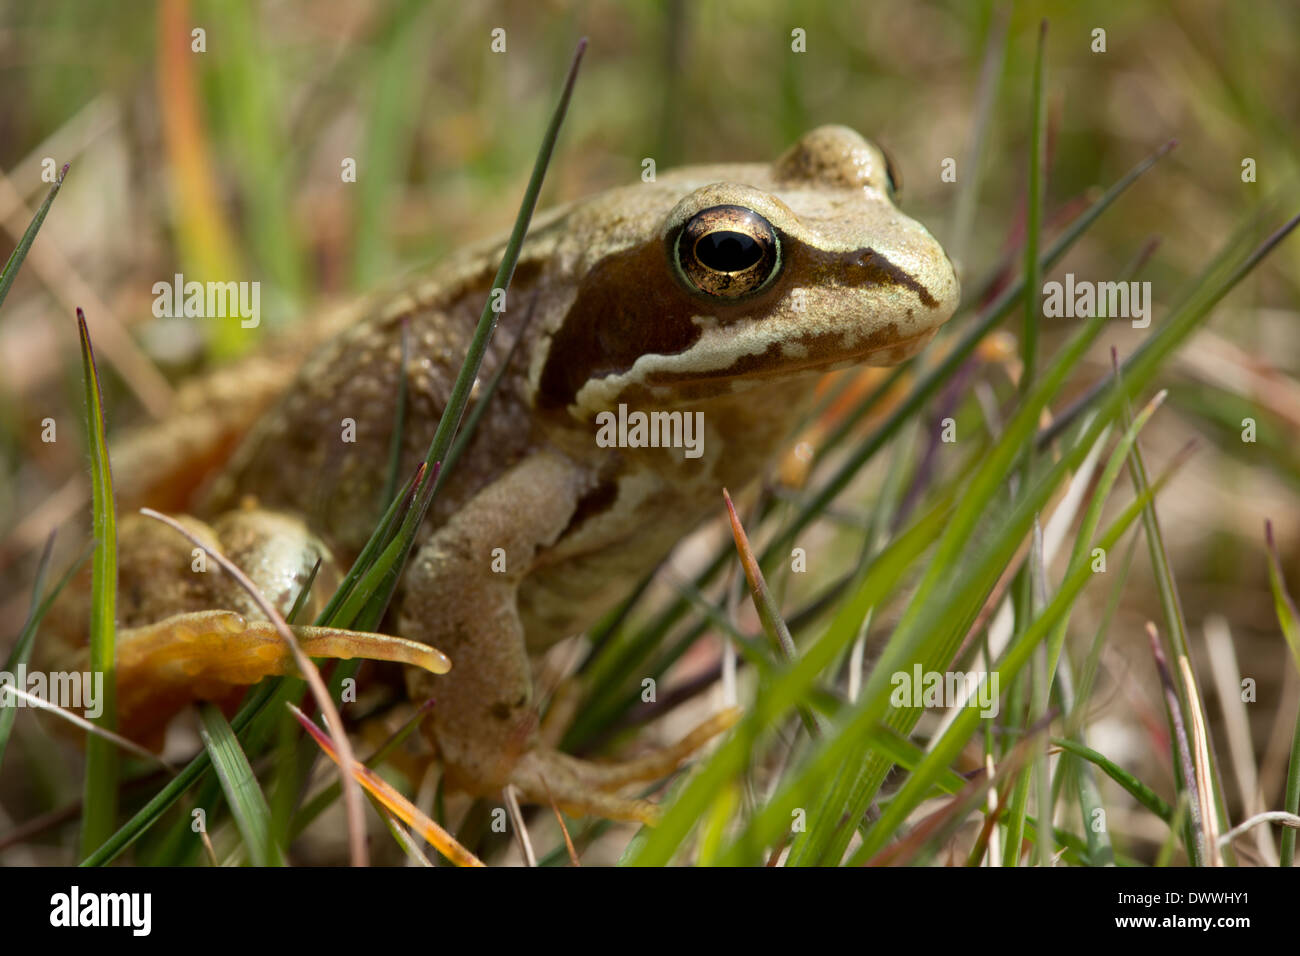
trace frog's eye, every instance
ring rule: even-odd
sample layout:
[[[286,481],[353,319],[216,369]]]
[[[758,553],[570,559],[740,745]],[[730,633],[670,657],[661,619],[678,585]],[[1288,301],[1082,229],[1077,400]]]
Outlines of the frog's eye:
[[[689,219],[680,230],[672,250],[675,268],[679,276],[690,289],[711,297],[738,299],[762,290],[781,270],[781,248],[776,231],[768,221],[753,210],[738,205],[719,205],[702,210]]]

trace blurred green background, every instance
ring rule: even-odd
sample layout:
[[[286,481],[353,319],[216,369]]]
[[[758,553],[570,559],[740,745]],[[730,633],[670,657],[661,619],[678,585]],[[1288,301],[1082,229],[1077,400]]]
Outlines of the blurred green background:
[[[904,200],[942,236],[951,229],[956,184],[940,182],[940,161],[956,157],[960,183],[967,179],[980,62],[991,31],[1005,18],[1007,52],[987,131],[975,237],[960,256],[968,276],[992,264],[1023,195],[1030,64],[1040,17],[1051,20],[1048,56],[1053,133],[1049,196],[1055,208],[1114,177],[1163,140],[1176,136],[1182,145],[1154,183],[1094,231],[1090,255],[1123,258],[1152,230],[1166,239],[1153,279],[1196,263],[1260,195],[1288,181],[1295,171],[1298,92],[1292,67],[1300,8],[1291,3],[1130,3],[1095,7],[1074,3],[774,2],[486,3],[204,0],[120,3],[53,1],[7,5],[0,14],[0,164],[28,202],[43,190],[32,161],[48,155],[75,168],[50,230],[104,295],[124,295],[122,321],[141,321],[127,286],[174,272],[230,271],[263,281],[273,322],[292,321],[302,305],[326,294],[362,288],[459,243],[501,230],[512,214],[562,71],[578,35],[592,42],[546,197],[554,202],[634,179],[647,155],[659,163],[768,159],[812,125],[845,122],[886,144],[905,183]],[[1260,182],[1245,188],[1238,171],[1243,156],[1256,158]],[[357,160],[357,182],[340,182],[340,162]],[[806,30],[806,53],[791,53],[791,30]],[[206,53],[191,54],[193,29],[205,30]],[[1106,53],[1093,53],[1092,29],[1106,30]],[[505,30],[506,52],[490,51],[494,28]]]

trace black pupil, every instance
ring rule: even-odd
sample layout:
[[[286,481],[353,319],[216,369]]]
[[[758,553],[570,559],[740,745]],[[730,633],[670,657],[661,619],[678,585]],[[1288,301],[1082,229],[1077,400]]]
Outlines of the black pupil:
[[[716,231],[701,238],[697,243],[695,253],[698,260],[708,268],[722,272],[736,272],[745,270],[757,263],[762,255],[762,249],[752,237],[743,233],[731,231]]]

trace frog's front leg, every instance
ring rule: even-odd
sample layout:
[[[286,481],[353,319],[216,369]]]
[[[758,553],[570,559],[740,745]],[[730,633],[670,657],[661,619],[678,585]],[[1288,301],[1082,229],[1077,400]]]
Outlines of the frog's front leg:
[[[538,725],[529,660],[517,607],[517,589],[540,551],[554,543],[566,527],[589,480],[577,467],[557,454],[537,454],[526,459],[472,498],[420,549],[408,573],[397,625],[400,633],[442,649],[452,660],[452,672],[433,682],[416,673],[407,678],[413,696],[436,698],[436,704],[426,727],[435,742],[451,782],[476,794],[487,794],[507,784],[517,760],[537,745]]]
[[[409,573],[398,625],[400,634],[441,648],[452,659],[451,673],[436,678],[412,671],[408,680],[413,696],[436,699],[425,729],[437,746],[450,784],[478,795],[489,795],[512,783],[533,803],[554,803],[573,812],[650,822],[656,817],[653,805],[625,798],[606,792],[631,782],[656,779],[672,771],[710,736],[729,726],[729,716],[719,717],[677,745],[622,764],[592,764],[542,746],[530,664],[517,604],[518,585],[566,529],[582,497],[594,484],[586,471],[557,453],[538,453],[526,459],[471,499],[420,551]]]

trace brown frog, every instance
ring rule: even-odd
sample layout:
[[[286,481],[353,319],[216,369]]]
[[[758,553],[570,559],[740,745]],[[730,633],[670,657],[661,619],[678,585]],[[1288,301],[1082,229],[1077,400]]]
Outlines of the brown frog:
[[[484,795],[513,782],[527,799],[617,818],[650,819],[648,805],[610,793],[627,782],[661,777],[683,756],[681,747],[624,764],[592,764],[560,753],[541,742],[530,657],[591,625],[704,516],[719,511],[722,487],[739,488],[758,475],[806,408],[820,374],[853,364],[893,365],[918,351],[955,310],[959,285],[945,251],[923,226],[899,212],[883,152],[848,127],[828,126],[810,131],[772,164],[691,166],[567,205],[537,219],[524,246],[498,335],[483,364],[480,382],[508,363],[500,388],[436,504],[389,614],[393,632],[443,650],[453,665],[443,677],[411,670],[411,694],[437,699],[424,728],[454,785]],[[445,264],[324,324],[333,335],[300,363],[301,346],[282,346],[279,360],[254,359],[190,393],[183,415],[132,440],[122,454],[122,480],[167,507],[185,507],[171,492],[177,475],[213,474],[190,506],[212,524],[192,524],[229,552],[282,607],[290,603],[319,551],[350,562],[380,515],[396,408],[403,327],[407,328],[409,396],[401,444],[404,475],[423,459],[502,254],[503,240],[464,250]],[[122,522],[121,623],[150,625],[177,613],[220,607],[256,613],[222,577],[195,582],[188,543],[157,523],[131,516]],[[634,427],[600,434],[612,414],[634,419],[667,428],[658,448]]]

